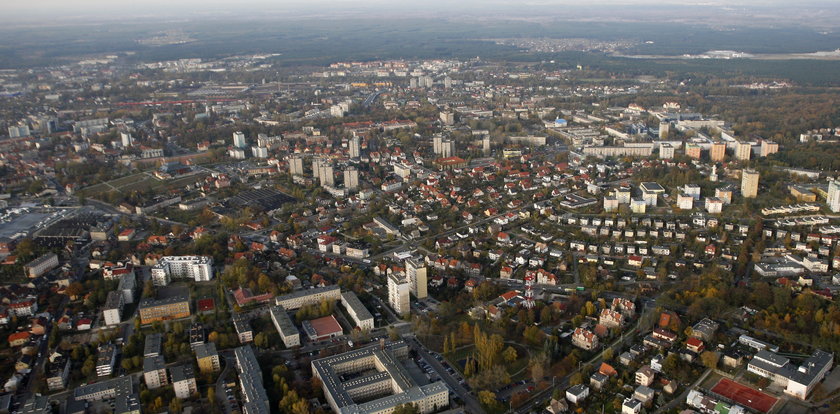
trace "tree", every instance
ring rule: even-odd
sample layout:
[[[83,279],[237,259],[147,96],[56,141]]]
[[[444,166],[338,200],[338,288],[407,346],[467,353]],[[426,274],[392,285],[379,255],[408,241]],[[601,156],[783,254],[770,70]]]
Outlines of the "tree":
[[[582,384],[583,380],[583,378],[580,372],[576,372],[570,377],[569,382],[570,385],[575,385]]]
[[[416,404],[406,403],[405,404],[401,404],[395,407],[393,413],[396,414],[419,414],[419,409]]]
[[[183,406],[182,401],[178,398],[173,398],[170,402],[169,407],[169,411],[176,414],[180,414],[182,412]]]
[[[518,355],[516,349],[511,346],[508,346],[503,352],[503,358],[506,363],[511,363],[515,361],[518,357]]]
[[[715,369],[717,366],[719,360],[719,356],[716,352],[707,350],[703,352],[700,356],[703,365],[710,369]]]
[[[543,378],[545,375],[545,367],[547,364],[547,357],[543,354],[539,354],[531,359],[530,364],[530,372],[532,381],[536,384],[543,380]]]

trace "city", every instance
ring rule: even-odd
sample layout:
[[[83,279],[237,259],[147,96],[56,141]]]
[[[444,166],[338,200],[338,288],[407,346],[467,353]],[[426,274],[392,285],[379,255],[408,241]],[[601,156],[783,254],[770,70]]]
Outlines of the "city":
[[[840,411],[840,375],[832,359],[840,349],[840,124],[835,80],[815,73],[813,83],[780,75],[717,74],[669,69],[638,74],[565,59],[510,60],[468,56],[358,58],[288,63],[282,53],[235,53],[220,57],[139,58],[131,51],[90,52],[50,64],[0,68],[0,297],[1,413],[431,414],[436,413],[831,413]],[[480,41],[541,57],[555,53],[611,53],[645,46],[644,39],[492,35]],[[203,37],[198,31],[171,29],[136,38],[138,48],[188,48]],[[748,55],[710,46],[703,60],[752,59]]]

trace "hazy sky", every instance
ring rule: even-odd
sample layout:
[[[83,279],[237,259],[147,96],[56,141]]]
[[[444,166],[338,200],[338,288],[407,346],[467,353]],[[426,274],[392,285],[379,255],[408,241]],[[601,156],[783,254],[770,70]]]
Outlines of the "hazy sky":
[[[378,9],[400,11],[423,10],[436,10],[444,14],[449,9],[461,10],[504,9],[567,7],[580,7],[580,0],[527,0],[523,1],[507,0],[242,0],[235,1],[207,0],[35,0],[28,1],[10,0],[0,0],[0,11],[8,21],[14,18],[25,18],[36,14],[60,18],[64,15],[121,15],[128,18],[130,14],[155,15],[226,13],[246,12],[260,9],[330,14],[356,10]],[[584,3],[588,7],[623,5],[662,5],[740,7],[783,6],[803,6],[840,8],[840,2],[833,0],[702,0],[695,1],[675,0],[592,0]]]

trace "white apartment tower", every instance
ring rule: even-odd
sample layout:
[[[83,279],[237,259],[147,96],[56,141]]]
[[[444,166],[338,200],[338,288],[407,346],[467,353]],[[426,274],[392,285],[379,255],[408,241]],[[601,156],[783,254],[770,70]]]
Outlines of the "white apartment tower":
[[[830,179],[829,182],[827,196],[827,205],[830,210],[835,213],[840,212],[840,180]]]
[[[757,196],[759,179],[759,173],[754,170],[746,169],[742,171],[741,192],[743,197],[748,198],[753,198]]]
[[[300,176],[304,175],[303,157],[299,156],[294,156],[289,159],[289,173],[292,175],[296,175]]]
[[[422,299],[428,297],[427,290],[428,281],[427,278],[427,269],[424,263],[411,258],[405,260],[406,273],[410,286],[411,293],[418,299]]]
[[[408,280],[395,274],[388,275],[388,299],[389,303],[396,313],[402,316],[407,316],[410,312],[410,284]]]
[[[322,186],[328,186],[333,187],[335,186],[334,175],[334,170],[332,165],[328,163],[321,163],[319,166],[319,176],[320,182]]]
[[[349,156],[352,158],[359,158],[360,156],[360,137],[354,135],[350,140],[349,143]]]
[[[244,133],[240,131],[237,131],[233,133],[233,145],[238,148],[246,148],[247,144]]]
[[[348,167],[344,172],[344,185],[346,189],[357,189],[359,186],[359,171],[353,167]]]

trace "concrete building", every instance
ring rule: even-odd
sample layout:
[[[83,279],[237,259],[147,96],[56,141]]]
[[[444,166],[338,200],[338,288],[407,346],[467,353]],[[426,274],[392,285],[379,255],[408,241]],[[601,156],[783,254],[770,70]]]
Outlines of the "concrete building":
[[[835,213],[840,212],[840,180],[834,179],[830,179],[828,183],[827,197],[826,199],[827,205],[829,210]]]
[[[304,176],[303,157],[296,155],[289,158],[288,163],[289,161],[289,172],[291,175]]]
[[[427,274],[427,269],[424,263],[409,257],[405,262],[406,275],[411,287],[411,293],[418,299],[422,299],[428,297],[427,290],[428,285]]]
[[[778,142],[763,140],[760,147],[760,156],[765,157],[778,152],[779,148]]]
[[[159,333],[150,333],[145,336],[144,349],[144,357],[154,357],[160,355],[162,343],[162,335]]]
[[[24,271],[29,278],[36,278],[54,269],[59,266],[58,256],[54,253],[50,252],[39,257],[33,260],[24,266]]]
[[[354,167],[349,167],[344,170],[344,185],[346,189],[351,190],[358,189],[359,185],[359,171]]]
[[[307,305],[315,305],[319,304],[323,301],[337,301],[341,299],[340,287],[336,285],[295,291],[285,295],[275,297],[275,305],[284,307],[284,309],[291,310],[297,309]]]
[[[741,190],[742,196],[746,198],[753,198],[757,196],[759,180],[759,173],[754,170],[746,169],[742,171]]]
[[[220,364],[219,355],[216,349],[215,343],[211,342],[199,344],[194,347],[198,368],[202,374],[218,372],[220,369]]]
[[[55,391],[65,389],[68,384],[69,373],[71,364],[68,357],[56,352],[49,356],[48,361],[45,365],[44,371],[47,385],[50,391]]]
[[[402,316],[407,316],[410,312],[410,297],[411,285],[407,278],[404,278],[394,273],[388,276],[388,299],[389,303],[396,313]]]
[[[244,400],[243,409],[243,414],[270,414],[269,400],[263,384],[261,368],[251,346],[243,346],[234,349],[237,371],[240,383],[240,389]]]
[[[773,383],[785,388],[784,393],[802,400],[806,399],[817,384],[822,380],[833,365],[833,354],[818,349],[798,367],[787,358],[763,348],[750,361],[747,367],[748,372],[770,379]]]
[[[106,343],[99,346],[97,353],[96,363],[95,367],[97,376],[101,377],[106,376],[110,376],[113,372],[117,351],[115,346],[110,343]]]
[[[264,147],[255,146],[251,148],[253,157],[256,158],[261,158],[263,159],[268,158],[268,148]]]
[[[124,305],[124,297],[122,293],[118,291],[110,291],[107,296],[103,312],[104,323],[107,326],[117,325],[121,322],[122,312]]]
[[[285,310],[282,306],[274,306],[270,308],[271,318],[286,348],[290,348],[296,346],[300,346],[300,333],[291,320]]]
[[[669,133],[670,129],[670,123],[668,122],[660,122],[658,130],[658,137],[663,140],[668,138]]]
[[[244,344],[253,341],[253,330],[249,321],[245,318],[238,317],[234,317],[233,322],[239,341]]]
[[[197,282],[209,281],[213,279],[213,261],[212,257],[206,256],[164,256],[150,270],[153,283],[158,286],[166,286],[173,278],[182,279],[191,279]]]
[[[241,149],[243,149],[247,147],[247,141],[246,141],[244,133],[240,131],[237,131],[233,133],[233,143],[234,147]]]
[[[193,394],[198,392],[196,380],[193,367],[189,364],[182,364],[170,368],[170,375],[176,397],[182,399],[189,399]]]
[[[319,170],[318,175],[321,185],[324,186],[335,187],[334,168],[330,163],[326,162],[320,162],[319,165]]]
[[[143,364],[143,373],[145,384],[148,389],[156,389],[168,384],[168,378],[165,363],[162,356],[159,355],[154,357],[145,357]]]
[[[666,143],[662,143],[659,147],[659,159],[673,159],[675,154],[675,148],[670,144]]]
[[[341,326],[333,315],[329,315],[324,317],[318,318],[311,320],[304,320],[301,325],[303,331],[307,336],[311,342],[315,342],[336,337],[343,334],[343,330]]]
[[[710,158],[712,162],[721,162],[725,160],[726,144],[723,142],[716,142],[711,144],[710,153]]]
[[[752,147],[750,143],[742,142],[736,143],[735,152],[735,159],[742,161],[746,161],[750,160],[752,152]]]
[[[361,150],[360,137],[354,135],[348,142],[349,156],[352,158],[359,158],[361,154]]]
[[[325,399],[336,414],[387,414],[392,412],[397,405],[412,404],[416,406],[419,413],[424,414],[435,412],[449,405],[449,395],[447,386],[441,381],[419,386],[401,362],[409,357],[409,346],[403,342],[396,342],[384,346],[374,345],[321,359],[313,360],[311,364],[313,376],[321,381]],[[340,377],[363,372],[365,375],[344,381]],[[360,399],[367,402],[357,403]]]
[[[157,299],[147,298],[140,301],[139,308],[140,319],[142,324],[150,324],[157,321],[161,321],[182,318],[190,316],[190,308],[189,297],[186,295],[177,295],[172,297],[161,299]]]
[[[686,143],[685,148],[685,152],[686,156],[687,156],[694,159],[701,159],[702,149],[699,145],[692,143]]]
[[[361,331],[372,330],[374,327],[374,317],[359,299],[355,293],[351,291],[341,293],[341,302],[348,314],[353,320]]]
[[[132,136],[130,133],[126,132],[122,132],[120,133],[121,139],[121,143],[123,147],[127,148],[132,146],[134,141]]]
[[[445,125],[449,126],[454,125],[455,121],[455,116],[454,112],[448,111],[442,111],[439,115],[441,122]]]

